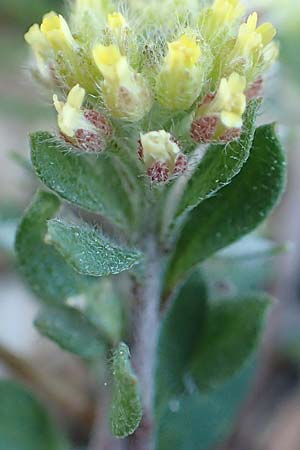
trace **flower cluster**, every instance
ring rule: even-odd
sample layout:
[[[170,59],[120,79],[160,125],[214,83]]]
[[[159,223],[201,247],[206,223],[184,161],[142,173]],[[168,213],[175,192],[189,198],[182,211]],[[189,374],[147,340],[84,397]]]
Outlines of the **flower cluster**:
[[[131,129],[136,136],[136,154],[144,163],[145,171],[153,182],[164,182],[184,172],[187,166],[185,146],[194,143],[227,142],[239,137],[243,124],[243,115],[250,99],[260,95],[266,70],[271,66],[277,57],[278,49],[273,40],[277,30],[269,23],[259,25],[256,12],[245,18],[245,8],[240,0],[215,0],[210,7],[199,7],[197,0],[155,0],[147,4],[141,0],[129,0],[125,7],[122,2],[122,12],[108,0],[73,0],[69,23],[62,16],[52,12],[45,15],[41,25],[34,24],[25,35],[25,39],[32,49],[36,60],[35,75],[54,92],[54,105],[57,111],[60,136],[77,150],[99,152],[109,148],[109,143],[113,140],[120,142],[122,130]]]

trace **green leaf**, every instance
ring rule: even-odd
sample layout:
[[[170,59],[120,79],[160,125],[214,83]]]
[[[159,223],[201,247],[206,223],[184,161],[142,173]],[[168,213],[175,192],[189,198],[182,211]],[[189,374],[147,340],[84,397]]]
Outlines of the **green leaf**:
[[[99,282],[92,285],[85,295],[85,304],[84,313],[90,321],[106,338],[109,343],[115,345],[120,341],[123,329],[123,323],[124,321],[122,304],[121,300],[114,289],[113,283],[113,279],[103,278]]]
[[[39,132],[31,135],[32,163],[38,176],[44,184],[64,199],[80,207],[96,213],[102,214],[118,225],[125,226],[132,220],[133,213],[130,201],[133,197],[133,191],[120,174],[117,167],[120,163],[113,154],[97,156],[98,155],[77,154],[71,151],[68,146],[59,141],[52,135],[46,132]]]
[[[114,380],[112,403],[110,415],[110,424],[113,435],[118,438],[123,438],[135,432],[140,423],[142,416],[142,408],[140,398],[139,385],[138,380],[132,369],[130,362],[130,355],[128,347],[124,343],[120,343],[114,353],[112,365]]]
[[[163,322],[158,347],[158,362],[156,378],[156,409],[159,417],[169,402],[175,400],[190,391],[191,386],[198,386],[200,392],[214,388],[232,376],[244,365],[252,354],[258,341],[264,320],[266,308],[270,303],[270,297],[264,294],[254,294],[242,297],[221,299],[208,302],[206,285],[201,273],[197,270],[188,279],[179,291],[171,309]]]
[[[35,320],[34,324],[41,334],[49,338],[58,344],[62,348],[83,358],[89,360],[98,359],[104,354],[104,342],[99,332],[89,320],[78,310],[64,306],[49,306],[41,311]]]
[[[255,136],[250,157],[239,174],[233,180],[230,185],[220,190],[215,196],[203,202],[192,211],[180,234],[176,249],[168,269],[165,293],[166,296],[171,292],[178,282],[183,279],[192,268],[219,250],[232,243],[253,230],[268,216],[280,198],[285,186],[286,172],[286,165],[285,156],[275,133],[274,125],[265,125],[256,130]]]
[[[36,295],[41,299],[51,302],[62,302],[67,298],[81,292],[87,285],[88,279],[77,274],[51,246],[45,244],[44,239],[47,229],[47,221],[56,213],[60,206],[60,202],[57,196],[49,192],[38,191],[31,204],[26,211],[17,231],[15,248],[20,269],[24,277]]]
[[[259,338],[264,320],[266,309],[270,303],[270,296],[253,294],[245,297],[241,297],[214,302],[210,305],[204,325],[194,345],[193,350],[190,354],[189,365],[189,370],[193,378],[200,390],[210,389],[223,382],[241,368],[255,349]]]
[[[249,157],[255,130],[255,124],[257,112],[261,102],[260,100],[253,100],[249,105],[244,116],[244,125],[240,139],[225,145],[218,144],[216,145],[210,145],[201,162],[189,180],[178,209],[177,218],[191,210],[204,200],[212,196],[220,189],[230,183],[233,177],[239,173],[242,167]]]
[[[163,322],[158,347],[158,361],[156,377],[156,406],[159,411],[164,408],[168,401],[174,397],[182,394],[185,390],[184,378],[187,370],[193,347],[198,340],[200,334],[204,324],[207,308],[207,297],[206,286],[201,275],[197,269],[188,279],[184,285],[180,290],[171,308]]]
[[[53,219],[48,222],[48,232],[46,238],[47,242],[53,244],[58,251],[73,268],[79,273],[92,276],[106,276],[119,273],[130,269],[141,261],[141,253],[135,250],[128,250],[117,245],[110,241],[94,228],[87,225],[81,226],[69,224],[61,220]]]
[[[194,392],[189,396],[184,396],[176,400],[172,401],[161,418],[159,423],[156,450],[190,450],[194,449],[201,450],[208,450],[223,441],[227,436],[231,430],[233,421],[246,395],[254,374],[254,366],[252,360],[238,373],[231,379],[217,389],[206,394]]]
[[[0,380],[0,448],[4,450],[66,450],[67,446],[59,432],[55,428],[46,411],[40,403],[34,398],[32,394],[16,383],[8,380]]]

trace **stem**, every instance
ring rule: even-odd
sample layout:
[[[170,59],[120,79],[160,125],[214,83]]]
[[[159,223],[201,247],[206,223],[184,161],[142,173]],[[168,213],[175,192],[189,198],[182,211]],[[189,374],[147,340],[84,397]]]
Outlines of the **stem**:
[[[107,388],[102,388],[99,394],[100,401],[99,402],[92,434],[91,441],[89,446],[89,450],[124,450],[124,440],[116,439],[111,433],[108,422],[107,413],[109,406],[109,400],[110,394],[107,390]]]
[[[132,327],[132,343],[131,347],[132,363],[139,380],[141,392],[143,409],[143,419],[136,433],[128,438],[128,450],[154,450],[154,437],[155,433],[154,420],[154,406],[156,355],[159,327],[159,306],[161,290],[160,276],[161,272],[161,260],[154,235],[150,233],[144,239],[144,245],[146,260],[146,268],[144,277],[142,282],[135,282],[134,289],[134,297]]]

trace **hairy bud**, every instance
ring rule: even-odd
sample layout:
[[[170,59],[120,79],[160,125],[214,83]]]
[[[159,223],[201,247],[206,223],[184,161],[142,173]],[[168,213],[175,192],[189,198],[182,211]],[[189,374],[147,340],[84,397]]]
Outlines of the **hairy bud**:
[[[140,159],[144,162],[147,169],[147,173],[153,183],[167,182],[172,176],[177,176],[185,172],[187,165],[187,158],[183,153],[177,141],[168,133],[163,130],[153,131],[145,134],[141,134],[139,143],[138,144],[138,154]]]
[[[54,96],[54,104],[58,114],[58,124],[61,132],[61,136],[68,142],[80,149],[89,152],[99,152],[105,149],[107,139],[111,136],[112,132],[111,126],[106,118],[99,112],[95,110],[83,110],[82,107],[84,101],[85,93],[84,89],[77,84],[69,93],[66,103],[60,102],[56,96]]]

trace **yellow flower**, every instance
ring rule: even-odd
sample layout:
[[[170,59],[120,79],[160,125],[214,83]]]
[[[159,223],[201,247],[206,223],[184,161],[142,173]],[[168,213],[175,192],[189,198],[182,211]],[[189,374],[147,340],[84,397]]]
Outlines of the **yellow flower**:
[[[246,23],[244,23],[240,26],[237,39],[230,58],[233,59],[243,58],[247,64],[246,73],[248,69],[248,78],[252,76],[257,66],[262,64],[261,70],[265,69],[267,65],[271,65],[277,56],[274,45],[272,41],[276,34],[276,30],[271,23],[265,23],[257,28],[258,17],[256,11],[254,13],[250,15]]]
[[[33,24],[24,36],[25,40],[31,47],[35,55],[38,67],[41,73],[46,76],[48,71],[46,60],[51,52],[51,47],[49,43],[43,33],[42,33],[38,24]]]
[[[200,28],[202,33],[207,40],[212,40],[221,33],[219,32],[224,32],[224,27],[229,28],[233,27],[236,23],[244,14],[246,9],[244,5],[238,0],[215,0],[212,6],[203,10],[200,14],[199,21]]]
[[[200,47],[197,43],[195,38],[189,36],[184,34],[179,39],[168,44],[168,52],[165,58],[164,63],[157,79],[156,91],[160,103],[168,109],[186,109],[190,107],[199,95],[202,85],[202,69],[199,63],[202,52]]]
[[[220,112],[220,118],[223,125],[228,128],[240,128],[242,125],[242,116],[246,108],[246,97],[244,93],[246,86],[246,79],[240,76],[236,73],[232,73],[227,81],[224,77],[221,81],[217,94],[215,98],[213,107]]]
[[[71,90],[68,95],[66,103],[59,101],[56,95],[53,96],[54,105],[56,110],[58,114],[58,125],[62,133],[67,136],[71,138],[75,136],[76,131],[80,129],[89,130],[93,131],[94,129],[93,125],[85,118],[83,110],[81,109],[84,101],[85,95],[85,90],[78,85],[75,85]]]
[[[124,17],[121,13],[115,12],[113,13],[108,15],[108,21],[109,27],[113,30],[118,30],[126,26],[126,21]]]
[[[186,35],[182,35],[179,40],[169,43],[168,44],[168,54],[166,60],[168,66],[170,70],[178,71],[193,68],[199,60],[201,53],[201,48],[197,45],[196,40]]]
[[[53,12],[50,12],[44,16],[43,21],[41,25],[41,31],[50,43],[54,50],[58,51],[61,50],[72,49],[76,47],[76,43],[74,39],[67,23],[63,17]]]
[[[93,53],[94,60],[104,79],[102,88],[103,96],[107,106],[115,117],[126,119],[130,121],[136,121],[141,119],[151,108],[152,101],[150,92],[142,76],[134,71],[130,66],[126,57],[121,55],[119,48],[114,45],[105,46],[100,44],[94,48]]]
[[[223,126],[227,128],[241,128],[242,124],[242,117],[246,107],[246,98],[245,94],[246,84],[246,79],[235,72],[230,75],[229,79],[223,78],[221,81],[215,97],[211,103],[203,105],[199,108],[197,118],[208,116],[218,116]]]
[[[215,0],[212,6],[213,15],[215,20],[215,25],[220,26],[234,23],[235,22],[242,17],[245,12],[245,6],[238,0]]]
[[[152,131],[145,134],[140,134],[140,139],[143,151],[143,159],[145,164],[147,168],[149,168],[158,161],[162,163],[166,163],[170,171],[173,171],[175,164],[176,159],[179,154],[181,150],[172,137],[171,134],[163,130],[157,131]]]

